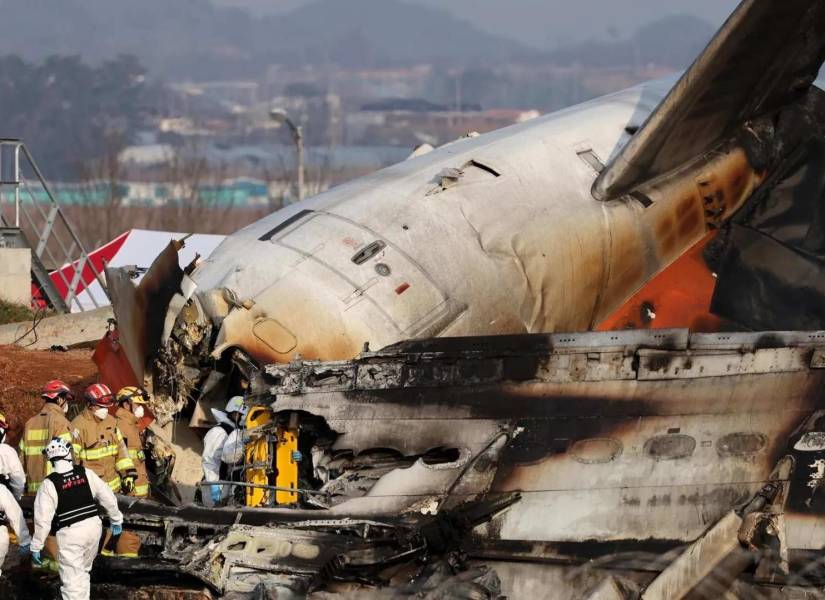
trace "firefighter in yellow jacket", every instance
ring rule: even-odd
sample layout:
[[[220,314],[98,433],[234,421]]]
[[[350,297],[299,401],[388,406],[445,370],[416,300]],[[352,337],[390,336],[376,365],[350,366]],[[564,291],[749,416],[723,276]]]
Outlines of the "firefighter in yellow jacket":
[[[89,385],[83,393],[88,407],[72,421],[72,443],[76,461],[93,472],[109,485],[113,492],[129,494],[133,492],[137,475],[133,461],[129,456],[123,436],[109,410],[114,404],[114,397],[111,391],[105,384],[97,384]]]
[[[148,395],[142,388],[130,386],[121,389],[117,394],[118,408],[115,415],[118,428],[124,437],[129,455],[133,462],[137,473],[137,478],[132,496],[142,498],[149,497],[149,482],[145,462],[145,456],[142,437],[138,425],[140,420],[144,415],[144,407],[147,403]]]
[[[44,401],[44,406],[38,414],[30,418],[25,424],[23,434],[19,443],[19,452],[26,476],[26,495],[32,495],[36,494],[42,482],[52,471],[52,465],[44,456],[43,452],[51,439],[57,437],[70,444],[72,440],[70,424],[65,415],[73,397],[70,389],[63,381],[54,380],[49,382],[44,386],[41,396]]]

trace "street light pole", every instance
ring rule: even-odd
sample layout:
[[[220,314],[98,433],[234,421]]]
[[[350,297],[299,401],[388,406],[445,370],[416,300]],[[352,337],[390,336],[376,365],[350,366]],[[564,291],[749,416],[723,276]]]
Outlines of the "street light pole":
[[[298,201],[304,200],[305,195],[305,170],[304,165],[305,159],[304,152],[303,129],[301,125],[296,125],[288,116],[285,110],[276,108],[272,108],[269,114],[271,119],[279,125],[286,124],[290,129],[296,148],[298,165],[297,182]]]
[[[295,141],[297,151],[298,171],[298,198],[300,202],[305,198],[305,177],[303,131],[302,126],[296,126],[290,121],[288,121],[292,128],[294,141]]]

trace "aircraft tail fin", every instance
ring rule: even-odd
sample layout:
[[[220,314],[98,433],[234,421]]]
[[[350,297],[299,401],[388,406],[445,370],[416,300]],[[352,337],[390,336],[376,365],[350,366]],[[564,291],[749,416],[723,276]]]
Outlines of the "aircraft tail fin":
[[[711,150],[734,135],[749,120],[768,114],[804,96],[812,84],[825,57],[825,0],[743,0],[702,53],[635,135],[600,175],[593,186],[593,196],[600,200],[612,200],[630,192],[641,184],[670,172]]]

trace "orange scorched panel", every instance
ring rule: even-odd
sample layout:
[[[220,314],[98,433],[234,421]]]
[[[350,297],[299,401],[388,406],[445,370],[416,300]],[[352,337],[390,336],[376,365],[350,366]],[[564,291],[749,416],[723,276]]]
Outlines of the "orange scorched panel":
[[[664,270],[652,279],[617,310],[597,326],[596,330],[687,328],[697,332],[714,332],[720,329],[721,320],[710,312],[710,305],[716,281],[714,275],[706,265],[703,256],[704,249],[717,233],[713,230]]]

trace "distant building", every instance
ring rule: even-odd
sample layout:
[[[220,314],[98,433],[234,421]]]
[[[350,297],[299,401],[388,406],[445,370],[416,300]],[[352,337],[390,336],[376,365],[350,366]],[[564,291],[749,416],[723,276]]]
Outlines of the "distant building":
[[[436,146],[452,141],[471,132],[485,133],[537,117],[540,113],[535,110],[501,109],[456,111],[424,101],[405,100],[400,101],[371,103],[365,106],[364,110],[348,115],[346,119],[346,128],[348,135],[347,143],[365,145],[383,143],[413,147],[424,142]]]

